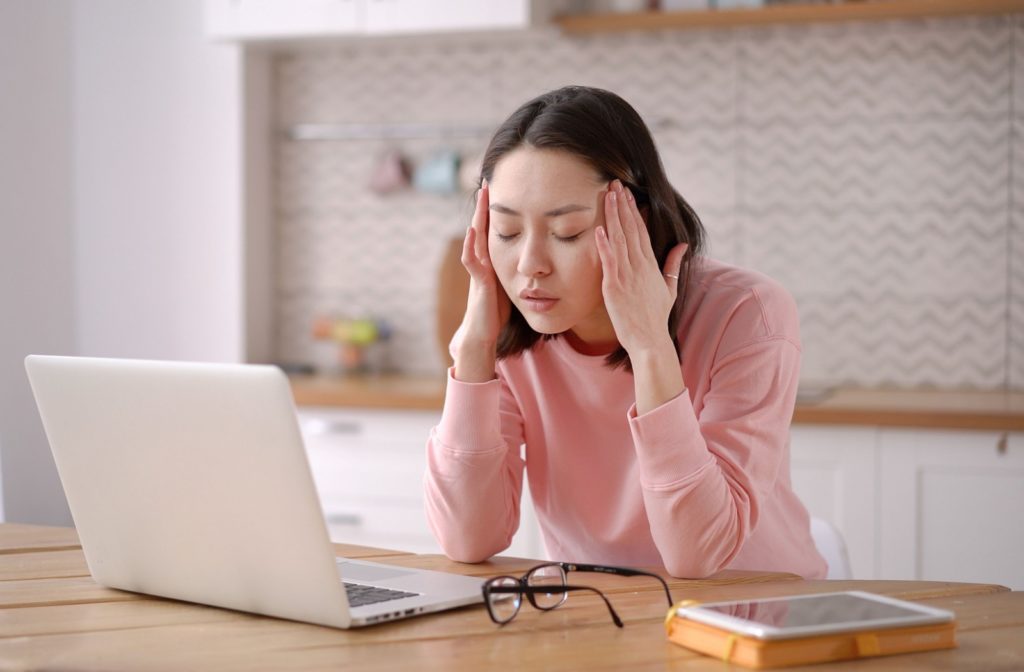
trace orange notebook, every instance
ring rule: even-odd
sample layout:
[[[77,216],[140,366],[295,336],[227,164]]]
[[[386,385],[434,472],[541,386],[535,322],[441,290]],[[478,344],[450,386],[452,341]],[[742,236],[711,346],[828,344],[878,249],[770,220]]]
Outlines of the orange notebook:
[[[765,639],[679,616],[676,606],[670,610],[665,623],[669,639],[682,646],[736,665],[758,669],[810,664],[956,647],[955,621],[912,626],[885,627],[789,638]]]

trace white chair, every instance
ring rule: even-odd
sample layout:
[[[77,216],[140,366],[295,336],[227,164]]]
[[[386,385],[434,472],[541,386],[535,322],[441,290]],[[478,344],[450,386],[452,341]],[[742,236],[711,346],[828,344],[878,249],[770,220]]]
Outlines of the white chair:
[[[833,524],[821,518],[811,517],[811,534],[817,549],[825,559],[828,565],[827,579],[852,579],[852,573],[846,545],[841,533]]]

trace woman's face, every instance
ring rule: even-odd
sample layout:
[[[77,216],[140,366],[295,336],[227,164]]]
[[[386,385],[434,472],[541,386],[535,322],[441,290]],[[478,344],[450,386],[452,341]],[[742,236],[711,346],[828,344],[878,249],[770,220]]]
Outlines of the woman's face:
[[[585,343],[607,343],[615,340],[612,324],[605,308],[601,289],[602,269],[595,242],[595,228],[604,223],[603,202],[608,184],[586,161],[566,152],[521,146],[496,163],[489,185],[490,199],[489,253],[498,278],[511,300],[536,332],[554,334],[570,331]]]

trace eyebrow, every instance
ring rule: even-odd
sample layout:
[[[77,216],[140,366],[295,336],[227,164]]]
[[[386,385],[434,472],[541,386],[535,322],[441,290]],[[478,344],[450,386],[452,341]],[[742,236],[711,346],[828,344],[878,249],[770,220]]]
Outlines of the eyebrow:
[[[578,204],[569,204],[549,211],[544,213],[544,217],[555,217],[579,211],[591,210],[592,207]],[[499,203],[491,203],[489,209],[500,213],[515,216],[520,216],[520,213]]]

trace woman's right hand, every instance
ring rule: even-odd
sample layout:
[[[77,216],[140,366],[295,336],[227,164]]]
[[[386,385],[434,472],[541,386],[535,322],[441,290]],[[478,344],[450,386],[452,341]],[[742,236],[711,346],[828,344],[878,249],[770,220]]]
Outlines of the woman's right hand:
[[[466,382],[485,382],[494,379],[496,345],[499,333],[509,318],[511,306],[508,296],[499,282],[490,259],[488,248],[489,210],[489,189],[485,180],[479,191],[473,219],[465,237],[461,260],[470,276],[470,284],[465,315],[458,331],[458,341],[454,355],[456,379]]]

